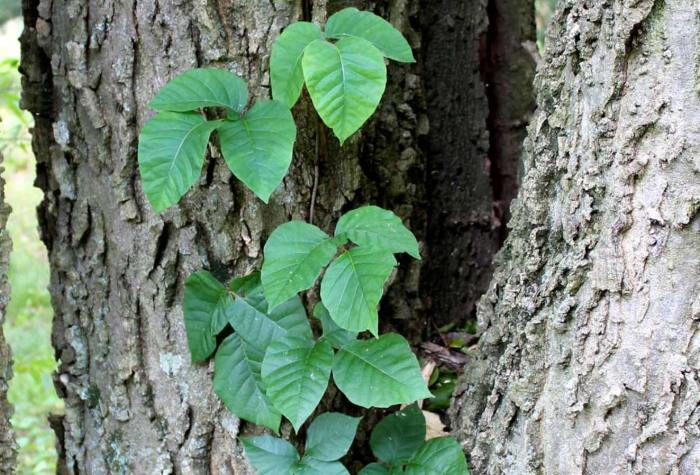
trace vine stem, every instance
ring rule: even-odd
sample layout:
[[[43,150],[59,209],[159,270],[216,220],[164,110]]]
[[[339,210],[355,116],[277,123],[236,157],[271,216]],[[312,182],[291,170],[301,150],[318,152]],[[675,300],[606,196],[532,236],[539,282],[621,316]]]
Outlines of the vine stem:
[[[319,139],[320,131],[319,119],[317,116],[316,121],[315,153],[314,170],[314,176],[309,213],[309,221],[312,225],[314,221],[315,205],[318,188],[319,168],[318,162],[319,160],[319,147],[320,137]]]

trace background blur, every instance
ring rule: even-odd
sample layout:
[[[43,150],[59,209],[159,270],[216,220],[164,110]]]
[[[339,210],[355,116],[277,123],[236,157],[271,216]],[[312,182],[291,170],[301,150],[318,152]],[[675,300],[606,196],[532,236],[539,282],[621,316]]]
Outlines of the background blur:
[[[18,39],[22,29],[20,0],[0,0],[0,151],[4,156],[4,174],[7,184],[6,196],[13,209],[8,225],[13,244],[9,274],[12,290],[5,331],[14,356],[14,377],[11,381],[9,399],[15,407],[13,422],[19,446],[19,474],[55,474],[54,437],[46,419],[50,413],[62,413],[62,403],[57,397],[52,384],[51,375],[56,367],[50,341],[52,311],[47,289],[49,278],[46,251],[38,236],[37,229],[36,207],[41,199],[41,191],[33,187],[35,175],[35,161],[31,152],[29,132],[32,125],[31,116],[19,109],[20,79],[17,69],[20,51]],[[539,48],[543,47],[545,25],[552,13],[557,0],[535,0]]]

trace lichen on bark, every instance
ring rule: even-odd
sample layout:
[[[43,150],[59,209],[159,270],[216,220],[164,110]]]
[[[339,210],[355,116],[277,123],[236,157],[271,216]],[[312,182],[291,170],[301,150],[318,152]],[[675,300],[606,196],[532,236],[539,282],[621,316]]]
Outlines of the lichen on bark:
[[[471,458],[475,473],[502,474],[508,473],[625,474],[658,473],[695,474],[700,464],[700,339],[698,311],[700,298],[700,139],[700,98],[698,91],[700,16],[695,3],[682,0],[593,1],[561,0],[547,36],[545,57],[536,80],[538,110],[530,126],[524,154],[524,178],[510,224],[511,232],[498,258],[494,278],[478,309],[481,341],[455,396],[452,412],[454,426]]]

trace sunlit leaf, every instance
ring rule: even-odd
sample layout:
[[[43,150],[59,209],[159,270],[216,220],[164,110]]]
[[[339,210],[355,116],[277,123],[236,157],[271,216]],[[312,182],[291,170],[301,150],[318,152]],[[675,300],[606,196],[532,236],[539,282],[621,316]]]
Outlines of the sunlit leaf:
[[[413,234],[403,224],[400,218],[390,211],[374,206],[364,206],[350,211],[341,217],[336,226],[335,235],[343,234],[355,243],[361,246],[369,246],[375,249],[383,249],[393,253],[405,252],[416,258],[420,259],[417,241]]]
[[[192,111],[200,108],[213,107],[222,107],[238,112],[242,111],[248,101],[248,92],[246,83],[239,77],[225,70],[200,68],[190,70],[177,76],[167,83],[158,93],[149,105],[152,109],[179,112]]]

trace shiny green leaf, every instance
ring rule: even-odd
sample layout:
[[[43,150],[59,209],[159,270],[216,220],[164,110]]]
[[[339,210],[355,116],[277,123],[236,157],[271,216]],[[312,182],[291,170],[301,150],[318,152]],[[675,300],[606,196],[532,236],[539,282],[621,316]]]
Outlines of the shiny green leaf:
[[[281,415],[275,408],[265,393],[265,387],[261,377],[260,371],[264,353],[235,333],[223,340],[216,354],[213,386],[215,392],[230,411],[240,418],[270,428],[277,433],[281,420]]]
[[[426,435],[426,427],[425,418],[421,410],[415,403],[403,409],[395,412],[387,416],[378,423],[373,430],[370,439],[370,445],[374,454],[382,461],[392,465],[403,463],[409,460],[415,451],[424,443]]]
[[[294,468],[300,458],[295,448],[288,441],[268,435],[253,437],[240,437],[245,449],[246,455],[256,470],[257,475],[282,475],[294,473]]]
[[[309,457],[305,456],[297,465],[293,473],[295,475],[349,475],[348,470],[339,462],[334,461],[332,462],[322,461]]]
[[[429,440],[420,448],[416,452],[405,467],[405,475],[470,475],[466,461],[465,455],[457,441],[449,437],[443,437]]]
[[[370,330],[374,335],[378,335],[378,319],[377,306],[383,294],[384,284],[390,275],[397,262],[391,253],[383,250],[378,250],[368,247],[357,247],[345,252],[335,259],[327,269],[321,284],[321,299],[335,323],[345,330],[356,332]]]
[[[213,107],[222,107],[238,112],[242,111],[248,101],[248,92],[246,83],[239,77],[225,70],[200,68],[190,70],[177,76],[166,84],[158,93],[149,105],[152,109],[179,112],[192,111],[200,108]]]
[[[423,380],[418,362],[405,339],[396,333],[389,333],[378,338],[351,343],[342,348],[336,355],[333,367],[333,376],[336,384],[352,403],[364,407],[388,407],[395,404],[407,404],[432,396]]]
[[[262,366],[262,376],[267,389],[267,395],[275,406],[284,416],[288,418],[297,432],[319,403],[327,387],[334,355],[333,350],[329,343],[322,341],[315,343],[306,338],[290,335],[272,342],[266,351]]]
[[[362,246],[369,246],[375,249],[383,249],[393,253],[405,252],[420,260],[418,245],[415,237],[403,224],[400,218],[390,211],[374,206],[364,206],[350,211],[341,217],[336,225],[335,234],[339,235],[343,234],[356,244]]]
[[[234,175],[256,194],[261,200],[267,203],[272,192],[279,186],[291,163],[293,148],[296,136],[296,127],[290,111],[283,103],[276,101],[262,101],[256,103],[242,118],[225,121],[219,128],[219,134],[222,153],[226,162]]]
[[[366,120],[374,113],[381,99],[386,83],[386,69],[382,53],[366,40],[353,37],[345,37],[335,44],[322,40],[316,40],[306,47],[302,61],[303,71],[306,85],[315,108],[325,124],[332,129],[342,143],[363,125]]]
[[[351,342],[357,340],[358,332],[350,332],[341,328],[333,321],[328,312],[321,302],[318,302],[313,309],[313,315],[320,320],[323,330],[322,339],[327,341],[335,348],[339,349]]]
[[[219,121],[208,122],[197,113],[160,112],[145,123],[140,135],[138,146],[138,160],[144,192],[154,210],[160,212],[176,203],[194,184],[200,175],[206,149],[211,132],[220,125]]]
[[[295,104],[299,97],[303,86],[304,80],[302,68],[302,59],[306,46],[310,43],[323,37],[317,25],[307,22],[297,22],[287,26],[273,44],[270,59],[270,71],[272,94],[273,98],[283,103],[290,108]]]
[[[233,300],[224,286],[212,275],[206,271],[200,271],[192,274],[186,279],[183,303],[184,318],[188,344],[193,361],[200,362],[209,358],[216,348],[216,336],[224,327],[227,323],[226,311],[229,306],[233,305]]]
[[[318,415],[308,428],[305,449],[305,455],[319,460],[328,461],[338,460],[346,454],[352,444],[356,433],[357,427],[361,419],[345,415],[340,413],[329,412]]]
[[[410,63],[415,62],[411,48],[402,34],[387,21],[371,12],[363,11],[350,7],[339,11],[328,19],[325,29],[326,37],[338,39],[349,36],[362,38],[370,42],[387,57],[397,61]]]
[[[278,226],[270,236],[265,245],[264,250],[265,258],[262,269],[262,280],[267,301],[272,308],[312,286],[322,270],[330,261],[336,253],[338,247],[325,233],[315,226],[301,221],[291,221]]]

